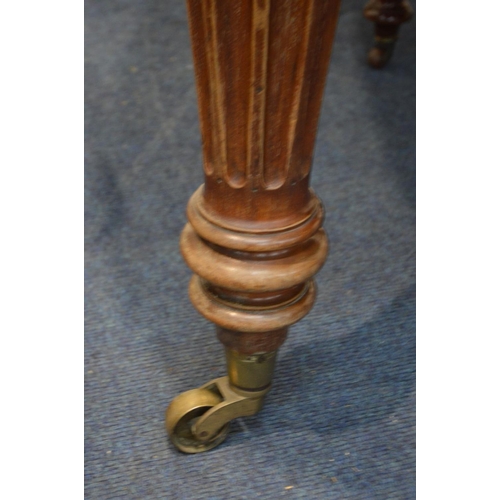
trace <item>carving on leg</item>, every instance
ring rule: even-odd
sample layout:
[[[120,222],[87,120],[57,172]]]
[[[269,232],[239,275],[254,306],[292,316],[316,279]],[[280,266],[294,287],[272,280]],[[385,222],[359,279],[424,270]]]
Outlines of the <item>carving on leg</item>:
[[[375,43],[373,48],[368,52],[368,63],[373,67],[379,69],[385,66],[390,59],[397,39],[400,25],[410,19],[413,15],[413,11],[408,0],[370,0],[364,9],[364,17],[375,23]]]
[[[316,292],[313,278],[325,261],[328,249],[326,234],[321,227],[324,215],[322,204],[308,184],[318,119],[340,0],[244,0],[187,0],[197,85],[203,148],[205,183],[192,195],[187,208],[188,222],[181,235],[181,253],[194,273],[189,289],[191,301],[200,313],[215,324],[219,341],[225,346],[228,375],[180,395],[173,400],[166,413],[167,430],[175,446],[183,452],[194,453],[213,448],[225,438],[230,420],[255,413],[262,407],[264,395],[270,390],[277,351],[286,338],[288,327],[306,315],[313,306]]]

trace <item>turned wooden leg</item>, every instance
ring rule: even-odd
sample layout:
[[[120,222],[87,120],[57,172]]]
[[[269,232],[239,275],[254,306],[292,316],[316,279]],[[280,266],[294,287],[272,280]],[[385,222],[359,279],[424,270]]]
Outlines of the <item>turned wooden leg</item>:
[[[368,61],[371,66],[378,69],[383,67],[390,59],[398,36],[399,26],[411,18],[413,13],[410,3],[406,0],[370,0],[364,9],[364,16],[369,20],[375,23],[375,44],[368,54]]]
[[[225,439],[230,419],[255,413],[262,407],[264,395],[270,390],[277,350],[286,339],[288,327],[306,315],[313,306],[316,291],[312,276],[322,267],[327,255],[327,237],[321,227],[324,213],[320,200],[308,186],[316,131],[340,0],[187,0],[196,77],[203,147],[205,183],[191,196],[187,211],[188,221],[181,236],[181,252],[194,273],[189,290],[191,300],[198,311],[215,324],[218,339],[225,346],[228,375],[178,396],[167,409],[166,426],[173,443],[182,451],[192,453],[209,450]]]

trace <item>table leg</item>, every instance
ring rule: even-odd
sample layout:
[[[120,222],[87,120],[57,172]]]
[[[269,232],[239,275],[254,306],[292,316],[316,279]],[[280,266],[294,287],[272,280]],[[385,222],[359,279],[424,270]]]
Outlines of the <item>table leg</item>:
[[[277,350],[286,338],[288,327],[306,315],[313,305],[316,293],[313,276],[322,266],[327,256],[327,236],[321,227],[324,214],[321,202],[308,185],[321,100],[341,0],[187,0],[197,86],[203,148],[205,182],[190,199],[187,210],[188,222],[181,236],[181,252],[194,274],[190,284],[190,297],[197,310],[216,325],[217,337],[226,349],[228,375],[182,394],[173,400],[166,412],[167,430],[175,446],[183,452],[194,453],[213,448],[225,438],[230,420],[257,412],[262,407],[264,395],[270,390]]]
[[[364,9],[364,16],[371,21],[375,23],[375,43],[373,48],[368,52],[368,61],[371,66],[378,69],[384,67],[391,57],[398,35],[400,25],[404,22],[408,21],[413,15],[413,11],[408,0],[370,0]]]

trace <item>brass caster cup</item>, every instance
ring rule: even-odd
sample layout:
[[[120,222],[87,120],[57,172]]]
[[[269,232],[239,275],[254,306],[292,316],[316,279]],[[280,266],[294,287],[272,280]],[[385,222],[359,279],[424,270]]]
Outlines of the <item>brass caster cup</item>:
[[[177,396],[170,404],[166,411],[166,430],[174,446],[181,451],[187,453],[197,453],[210,450],[223,442],[228,433],[230,421],[236,418],[254,415],[262,408],[265,394],[270,390],[276,352],[257,355],[244,355],[228,350],[227,355],[229,376],[215,379],[199,388],[188,391]],[[233,383],[238,382],[238,387]]]

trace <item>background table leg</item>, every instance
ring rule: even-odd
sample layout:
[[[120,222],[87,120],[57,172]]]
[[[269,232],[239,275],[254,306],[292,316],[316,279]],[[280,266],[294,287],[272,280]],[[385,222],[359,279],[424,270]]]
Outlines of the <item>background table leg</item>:
[[[364,9],[364,16],[369,20],[375,23],[375,43],[368,55],[368,63],[375,68],[380,68],[384,67],[391,57],[398,35],[400,25],[410,19],[413,15],[413,11],[408,0],[370,0]]]

